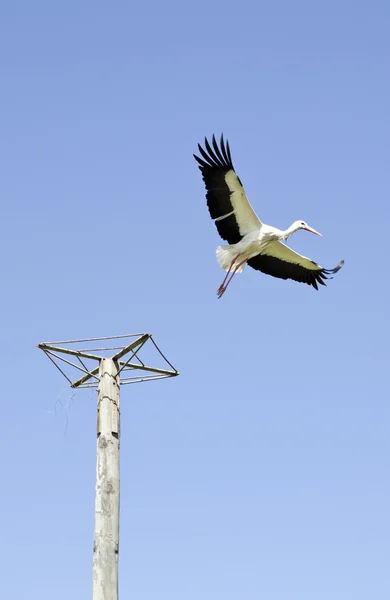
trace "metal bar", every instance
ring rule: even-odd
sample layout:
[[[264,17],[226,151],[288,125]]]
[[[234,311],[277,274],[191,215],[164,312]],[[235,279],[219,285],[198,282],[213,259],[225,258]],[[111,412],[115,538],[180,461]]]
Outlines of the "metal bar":
[[[145,382],[153,380],[158,380],[168,378],[172,376],[168,375],[156,375],[158,376],[142,377],[140,378],[136,380],[137,379],[127,378],[122,378],[121,383],[121,385],[126,385],[138,383]],[[97,382],[95,383],[86,383],[79,386],[78,387],[78,388],[83,389],[94,389],[98,388],[98,384]]]
[[[133,382],[150,380],[159,379],[169,378],[171,376],[167,375],[152,375],[148,376],[137,376],[126,378],[126,377],[121,380],[121,384],[124,384],[124,382]]]
[[[95,348],[88,348],[77,350],[81,352],[87,351],[90,352],[104,351],[117,350],[119,350],[124,348],[126,347],[122,345],[120,346],[107,347]]]
[[[132,337],[141,336],[145,334],[140,334],[136,333],[138,334],[129,334],[114,336],[100,337],[81,339],[76,340],[58,341],[47,342],[43,344],[50,344],[48,345],[56,344],[60,344],[75,343],[80,342],[97,341],[113,339],[120,339],[130,337]],[[146,334],[149,335],[151,334]]]
[[[52,362],[56,367],[68,381],[71,385],[72,384],[71,380],[68,377],[56,363],[51,357],[49,353],[47,352],[45,352],[46,355]]]
[[[135,359],[139,361],[139,363],[143,366],[145,366],[145,364],[139,357],[137,353],[135,356]]]
[[[78,389],[91,388],[91,389],[94,388],[94,389],[98,388],[98,382],[94,382],[90,383],[87,383],[77,386]]]
[[[137,346],[141,343],[143,343],[143,338],[148,338],[150,334],[144,334],[140,339],[134,342],[125,348],[111,359],[117,361],[123,356],[123,355]],[[89,376],[84,376],[72,384],[73,388],[81,386],[84,383],[91,377]],[[99,369],[98,367],[90,372],[90,375],[94,376],[98,373]]]
[[[81,356],[81,357],[99,361],[102,357],[97,356],[83,352],[84,351],[73,350],[57,347],[43,343],[42,344],[38,344],[38,348],[42,349],[43,350],[50,350],[55,352],[59,352],[70,355],[77,356]]]
[[[146,338],[132,353],[132,354],[129,358],[123,365],[119,370],[119,374],[124,367],[125,369],[125,367],[134,356],[136,356],[137,353],[143,346],[149,338]]]
[[[95,377],[97,379],[96,375],[99,371],[99,367],[96,368],[89,372],[89,374],[84,376],[72,384],[72,388],[81,387],[82,387],[82,384],[89,380],[91,377]]]
[[[121,384],[121,385],[125,385],[139,383],[154,380],[158,380],[163,379],[171,377],[167,375],[155,375],[157,376],[144,377],[137,380],[132,380],[122,379]]]
[[[170,376],[175,376],[179,374],[177,370],[171,371],[164,369],[150,367],[145,365],[146,366],[141,366],[137,364],[131,363],[125,363],[128,368],[135,370],[143,370],[147,371],[152,372],[169,375]],[[122,371],[124,367],[122,367],[119,372],[121,372]]]
[[[134,348],[139,345],[143,345],[144,344],[146,340],[150,338],[150,334],[144,334],[140,339],[127,346],[113,357],[113,360],[117,361]]]
[[[77,358],[82,366],[83,366],[86,372],[88,372],[88,370],[86,366],[83,362],[79,356],[77,356]]]
[[[155,347],[159,353],[162,357],[173,370],[177,372],[177,371],[175,368],[168,360],[162,352],[158,346],[155,342],[152,336],[150,336],[150,338]]]
[[[145,376],[141,376],[125,377],[121,378],[121,385],[127,385],[135,383],[145,382],[153,380],[156,380],[168,378],[176,376],[176,373],[166,373],[168,374]],[[87,388],[91,389],[99,387],[97,382],[92,382],[90,383],[85,383],[78,386],[80,388],[87,389]]]
[[[50,350],[45,349],[45,352],[47,355],[50,354],[60,360],[70,365],[79,370],[88,374],[88,378],[90,378],[90,376],[94,376],[92,372],[88,371],[69,361],[60,356],[56,355],[55,353]],[[97,376],[96,379],[98,379]]]

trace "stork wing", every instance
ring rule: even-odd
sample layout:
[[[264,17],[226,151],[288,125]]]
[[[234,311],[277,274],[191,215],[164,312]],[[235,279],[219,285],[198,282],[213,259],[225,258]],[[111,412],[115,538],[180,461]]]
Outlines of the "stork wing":
[[[328,276],[337,273],[342,267],[344,263],[343,259],[334,269],[326,270],[311,260],[295,252],[285,245],[279,242],[272,242],[267,246],[263,252],[248,260],[247,264],[254,269],[275,277],[283,279],[292,279],[312,286],[318,291],[318,284],[323,285],[327,284],[323,281],[329,278]]]
[[[241,182],[234,170],[228,140],[225,145],[222,134],[219,148],[214,135],[212,141],[213,149],[205,137],[205,147],[208,153],[198,144],[199,151],[203,159],[193,155],[199,165],[207,191],[207,203],[211,218],[215,220],[215,224],[221,237],[231,244],[237,243],[248,233],[260,228],[261,223],[250,204],[247,198]]]

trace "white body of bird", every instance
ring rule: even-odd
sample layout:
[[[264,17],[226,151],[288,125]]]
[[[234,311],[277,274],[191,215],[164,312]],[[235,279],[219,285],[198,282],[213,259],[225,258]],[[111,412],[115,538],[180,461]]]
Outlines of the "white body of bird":
[[[235,262],[236,257],[239,257],[240,262],[247,260],[259,254],[271,243],[284,239],[284,232],[273,227],[263,224],[258,230],[245,235],[241,241],[235,244],[218,246],[216,252],[217,259],[220,266],[223,270],[228,271],[231,269],[232,261]],[[243,272],[246,262],[236,269],[236,273]]]

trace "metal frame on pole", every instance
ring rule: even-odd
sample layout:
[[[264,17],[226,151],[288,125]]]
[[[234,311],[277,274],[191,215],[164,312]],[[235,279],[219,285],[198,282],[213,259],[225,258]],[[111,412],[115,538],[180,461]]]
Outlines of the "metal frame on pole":
[[[131,334],[122,336],[42,343],[38,345],[65,377],[73,388],[84,387],[94,387],[98,389],[95,519],[93,558],[93,600],[118,600],[119,518],[120,506],[120,385],[178,376],[179,373],[164,356],[150,334]],[[152,367],[146,365],[137,354],[149,340],[159,355],[170,368]],[[84,372],[83,376],[74,381],[65,371],[65,367]],[[75,348],[74,344],[90,345],[94,341],[103,341],[103,347]],[[118,340],[128,342],[123,345],[109,347],[107,341]],[[113,356],[107,357],[113,350],[117,351]],[[73,363],[70,359],[78,361]]]

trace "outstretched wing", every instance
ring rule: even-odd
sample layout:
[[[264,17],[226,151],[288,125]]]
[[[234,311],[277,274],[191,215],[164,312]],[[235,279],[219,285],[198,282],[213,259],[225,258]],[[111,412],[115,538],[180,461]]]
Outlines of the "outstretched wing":
[[[203,158],[194,155],[205,182],[207,203],[211,218],[215,220],[216,227],[221,237],[231,244],[237,243],[247,234],[260,228],[261,222],[251,206],[247,198],[241,182],[234,170],[228,140],[226,146],[222,134],[219,148],[213,134],[212,143],[213,149],[205,137],[205,145],[206,151],[198,144],[199,152]]]
[[[290,279],[311,285],[318,291],[318,284],[322,285],[326,285],[325,281],[340,270],[344,264],[344,259],[333,269],[328,270],[323,268],[311,260],[295,252],[285,245],[279,242],[274,242],[268,245],[263,252],[248,260],[247,264],[254,269],[277,278],[286,279]]]

